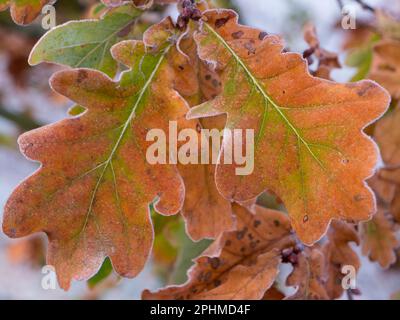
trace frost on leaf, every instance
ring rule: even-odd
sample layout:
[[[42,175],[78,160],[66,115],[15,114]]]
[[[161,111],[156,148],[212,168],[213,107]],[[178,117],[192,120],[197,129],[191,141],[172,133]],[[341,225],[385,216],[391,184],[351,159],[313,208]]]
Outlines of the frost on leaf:
[[[236,14],[229,10],[210,10],[205,12],[201,32],[196,35],[200,58],[214,65],[221,76],[223,86],[222,93],[213,100],[192,108],[189,113],[189,118],[209,117],[226,113],[228,117],[226,128],[251,129],[255,131],[255,149],[254,172],[248,176],[236,176],[236,169],[239,165],[224,165],[223,150],[221,150],[221,163],[216,170],[216,182],[218,189],[227,199],[241,201],[253,199],[267,189],[271,190],[281,198],[289,213],[293,226],[299,237],[305,244],[313,244],[322,237],[332,219],[368,220],[375,211],[375,200],[364,181],[373,174],[378,155],[377,147],[363,131],[364,127],[381,116],[386,111],[390,99],[386,91],[373,82],[365,81],[349,84],[341,84],[313,77],[308,73],[305,61],[296,53],[282,53],[283,45],[280,38],[255,29],[239,25]],[[231,142],[224,139],[223,149]]]
[[[21,150],[28,158],[41,163],[40,169],[18,187],[6,204],[3,225],[4,232],[9,236],[15,238],[42,231],[49,236],[48,263],[55,266],[60,284],[65,289],[69,287],[71,279],[87,279],[98,270],[105,257],[109,256],[116,271],[125,277],[134,277],[141,271],[149,255],[153,240],[153,234],[148,205],[153,202],[155,210],[164,215],[176,214],[181,209],[184,198],[184,185],[175,165],[150,165],[146,159],[146,151],[152,143],[146,141],[147,132],[154,127],[168,132],[169,120],[178,122],[178,126],[196,128],[196,122],[188,122],[185,118],[188,106],[182,98],[173,88],[174,71],[168,62],[169,55],[177,50],[169,40],[174,37],[174,28],[171,20],[167,19],[145,32],[144,41],[124,41],[113,47],[112,51],[114,58],[130,69],[122,74],[120,81],[115,82],[101,72],[88,69],[67,70],[56,73],[50,81],[54,90],[88,109],[79,117],[67,119],[22,135],[19,140]]]

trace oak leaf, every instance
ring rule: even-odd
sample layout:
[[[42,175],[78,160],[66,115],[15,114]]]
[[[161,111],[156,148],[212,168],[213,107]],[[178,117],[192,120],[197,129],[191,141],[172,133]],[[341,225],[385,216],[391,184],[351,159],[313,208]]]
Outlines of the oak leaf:
[[[389,92],[394,98],[399,99],[400,97],[400,41],[390,40],[384,40],[375,45],[373,50],[374,52],[374,56],[369,78],[376,81],[386,88]]]
[[[357,273],[361,265],[360,259],[357,254],[350,245],[350,243],[360,244],[359,237],[354,225],[341,221],[333,221],[327,234],[328,240],[322,247],[322,251],[325,257],[327,278],[326,281],[326,290],[330,299],[337,299],[341,297],[344,290],[342,284],[343,277],[346,275],[342,273],[343,266],[353,266]]]
[[[49,236],[48,263],[55,266],[61,288],[68,289],[71,279],[87,279],[96,272],[107,255],[110,259],[116,272],[127,277],[134,277],[141,271],[149,255],[153,240],[153,234],[148,205],[153,202],[155,210],[164,215],[177,214],[182,207],[184,196],[184,185],[175,165],[150,165],[146,159],[146,152],[151,143],[146,141],[146,134],[153,127],[168,132],[168,120],[178,121],[179,126],[195,129],[197,125],[184,119],[188,105],[173,88],[174,69],[168,64],[168,56],[177,50],[173,42],[175,29],[170,18],[145,32],[144,41],[124,41],[111,48],[113,56],[129,68],[116,83],[103,73],[88,69],[67,70],[56,73],[50,81],[54,90],[88,109],[79,117],[70,118],[22,135],[19,140],[21,150],[28,158],[41,163],[40,169],[18,187],[12,194],[5,207],[3,230],[9,236],[15,238],[42,231]]]
[[[347,66],[354,68],[358,71],[352,76],[351,81],[353,82],[361,80],[368,78],[368,76],[371,70],[374,55],[373,50],[374,45],[380,40],[379,35],[371,32],[369,28],[362,25],[360,29],[354,30],[349,33],[350,37],[347,42],[344,46],[344,49],[350,50],[345,62]]]
[[[226,200],[217,190],[214,177],[215,173],[215,166],[212,162],[212,139],[208,139],[210,144],[208,164],[194,164],[178,165],[179,171],[184,181],[186,189],[186,195],[184,205],[182,209],[182,214],[185,219],[188,233],[193,240],[197,241],[205,238],[214,239],[218,237],[222,232],[233,229],[234,223],[230,201]],[[177,90],[186,100],[192,106],[211,99],[220,93],[221,87],[218,75],[212,70],[202,61],[197,57],[197,48],[192,36],[194,26],[190,23],[188,35],[180,41],[180,48],[186,56],[174,57],[170,63],[174,65],[179,76],[175,80],[175,86]],[[213,129],[222,130],[225,124],[225,116],[215,117],[216,118],[202,119],[199,121],[198,132],[202,129]],[[198,134],[198,141],[202,141],[200,131]],[[199,155],[203,150],[199,145]]]
[[[131,4],[123,4],[125,5],[107,10],[99,19],[95,19],[75,21],[71,21],[52,29],[48,32],[40,39],[32,50],[29,59],[30,65],[36,65],[43,62],[55,63],[76,68],[80,67],[97,69],[112,77],[114,76],[117,70],[118,63],[112,57],[110,51],[111,47],[116,43],[126,39],[131,38],[135,31],[137,19],[143,12]]]
[[[296,240],[291,231],[289,220],[285,214],[281,212],[267,209],[257,206],[254,214],[238,204],[234,204],[233,209],[237,219],[237,231],[226,232],[209,247],[200,257],[196,259],[195,264],[188,272],[189,279],[187,283],[181,286],[171,286],[153,293],[147,290],[143,292],[142,299],[213,299],[217,300],[226,299],[261,299],[265,293],[273,284],[278,273],[282,250],[295,245]]]
[[[248,176],[236,176],[236,170],[240,165],[224,165],[224,150],[230,141],[224,139],[216,174],[216,183],[219,191],[229,200],[243,201],[254,198],[268,188],[280,197],[288,210],[293,226],[299,237],[305,244],[313,244],[322,237],[332,219],[368,220],[375,211],[375,200],[364,181],[373,174],[378,155],[377,147],[362,130],[367,125],[381,116],[387,109],[390,99],[386,91],[373,82],[365,81],[352,84],[341,84],[313,77],[308,73],[306,63],[297,53],[282,53],[283,47],[280,37],[239,25],[237,14],[229,10],[210,10],[205,12],[200,33],[196,35],[200,58],[214,65],[221,74],[224,92],[215,99],[193,108],[188,112],[188,118],[209,117],[226,113],[228,117],[226,128],[255,129],[255,146],[254,173]]]

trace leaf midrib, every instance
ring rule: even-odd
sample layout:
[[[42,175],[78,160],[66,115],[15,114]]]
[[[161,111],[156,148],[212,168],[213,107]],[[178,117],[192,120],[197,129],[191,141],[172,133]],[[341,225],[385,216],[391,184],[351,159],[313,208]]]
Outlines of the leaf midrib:
[[[81,229],[78,233],[78,238],[84,231],[89,221],[90,216],[92,211],[97,192],[100,186],[106,172],[112,161],[131,122],[135,115],[136,110],[143,98],[146,92],[156,75],[161,65],[164,60],[165,56],[171,47],[172,46],[168,46],[161,55],[158,61],[148,79],[140,92],[138,97],[136,100],[131,112],[128,117],[114,146],[107,160],[100,164],[95,167],[97,168],[104,167],[97,181],[94,189],[92,193],[90,202],[88,210],[85,217],[85,221]]]

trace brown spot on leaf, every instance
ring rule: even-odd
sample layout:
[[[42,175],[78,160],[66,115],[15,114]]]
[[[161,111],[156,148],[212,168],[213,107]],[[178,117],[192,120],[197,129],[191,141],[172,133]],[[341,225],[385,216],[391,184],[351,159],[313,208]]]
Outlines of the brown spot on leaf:
[[[244,34],[244,32],[242,31],[239,31],[232,33],[232,37],[235,39],[240,39]]]
[[[247,42],[244,46],[248,51],[249,56],[250,54],[254,54],[256,53],[256,49],[254,48],[254,44],[251,42]]]
[[[212,85],[215,87],[219,87],[221,84],[217,79],[213,79],[212,81]]]
[[[243,239],[245,235],[247,232],[248,228],[246,226],[243,230],[239,231],[236,232],[236,238],[239,240]]]
[[[358,96],[362,97],[365,96],[365,95],[369,90],[373,88],[373,85],[370,83],[366,83],[365,85],[361,86],[362,87],[357,90],[357,92]]]
[[[256,229],[261,223],[261,221],[259,220],[255,220],[253,224],[253,225]]]

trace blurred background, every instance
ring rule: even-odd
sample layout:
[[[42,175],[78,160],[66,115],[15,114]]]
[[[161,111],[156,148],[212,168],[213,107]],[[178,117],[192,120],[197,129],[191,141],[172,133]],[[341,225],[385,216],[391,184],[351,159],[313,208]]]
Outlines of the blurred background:
[[[71,103],[49,89],[48,78],[61,67],[43,64],[32,68],[26,63],[32,46],[46,32],[41,28],[40,16],[34,24],[24,27],[17,26],[12,21],[8,11],[0,12],[0,209],[4,206],[6,200],[16,185],[37,168],[37,164],[27,161],[19,152],[16,142],[18,135],[39,126],[65,118]],[[156,272],[151,260],[140,276],[132,280],[120,279],[115,275],[101,276],[101,280],[94,286],[84,282],[74,282],[70,291],[66,292],[59,289],[45,291],[41,286],[46,240],[41,234],[28,239],[10,240],[0,233],[0,299],[139,299],[142,289],[155,289],[164,283],[165,277]],[[357,71],[346,65],[346,40],[354,36],[354,31],[341,29],[340,22],[342,18],[340,4],[351,2],[357,15],[357,22],[361,26],[372,18],[370,13],[354,1],[320,0],[235,0],[226,2],[240,12],[242,23],[262,29],[270,33],[282,34],[290,50],[301,53],[309,47],[303,39],[303,25],[310,20],[316,27],[323,48],[333,52],[340,52],[339,58],[343,68],[333,70],[331,77],[338,82],[350,81]],[[399,266],[386,271],[364,258],[357,285],[363,294],[355,299],[388,299],[392,293],[400,290]],[[86,17],[94,0],[59,0],[55,3],[57,24]],[[366,0],[371,7],[385,7],[396,13],[400,13],[400,0]],[[168,14],[177,17],[176,7],[172,6],[160,10],[160,16]],[[109,266],[105,265],[102,270],[106,275],[110,273]],[[283,269],[283,275],[291,271]],[[191,263],[187,260],[186,267]]]

